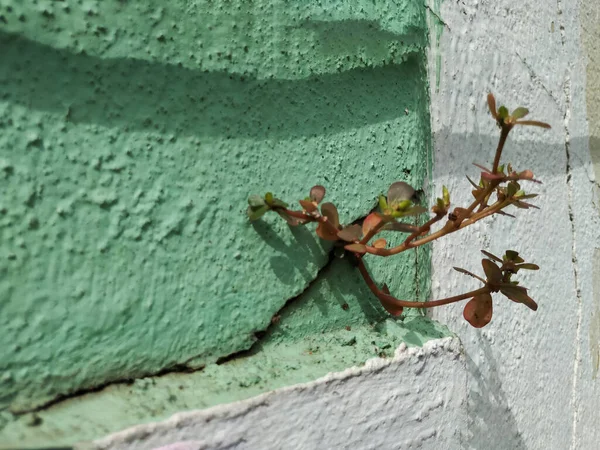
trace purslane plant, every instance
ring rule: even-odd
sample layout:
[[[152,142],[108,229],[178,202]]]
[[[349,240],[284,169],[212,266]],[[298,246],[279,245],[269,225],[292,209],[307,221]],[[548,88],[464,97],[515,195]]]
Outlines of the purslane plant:
[[[396,316],[402,314],[404,308],[430,308],[469,299],[463,310],[463,316],[473,326],[479,328],[488,324],[492,317],[492,294],[499,292],[512,301],[523,304],[535,311],[538,305],[528,294],[528,290],[511,278],[521,270],[538,270],[539,266],[524,261],[515,250],[507,250],[502,258],[482,250],[485,257],[481,262],[485,276],[481,277],[461,268],[453,268],[482,282],[482,287],[456,296],[436,300],[421,302],[398,299],[391,295],[387,285],[378,286],[372,278],[364,260],[365,254],[386,257],[413,249],[455,232],[495,214],[515,217],[503,211],[511,205],[521,209],[538,208],[526,201],[538,195],[526,193],[521,187],[520,181],[540,183],[530,170],[515,171],[510,164],[500,165],[502,152],[510,131],[517,125],[524,125],[551,128],[547,123],[522,119],[530,112],[521,106],[510,113],[504,105],[497,109],[494,96],[489,93],[487,100],[490,112],[500,129],[500,136],[491,169],[474,163],[481,171],[479,184],[467,177],[472,187],[473,202],[466,207],[455,207],[451,210],[450,194],[444,185],[442,195],[431,209],[432,217],[420,226],[402,222],[403,218],[424,214],[428,210],[415,203],[415,190],[408,184],[402,181],[395,182],[389,188],[386,196],[379,196],[379,211],[370,213],[361,224],[340,225],[336,206],[328,202],[322,203],[326,190],[318,184],[311,189],[308,197],[299,201],[302,210],[289,209],[288,204],[268,193],[264,196],[253,195],[248,200],[249,205],[247,213],[250,220],[256,220],[269,211],[277,212],[291,227],[317,222],[316,233],[321,239],[334,242],[352,255],[358,269],[371,291],[391,315]],[[399,245],[389,248],[386,239],[376,237],[383,230],[405,233],[409,236]],[[445,223],[434,232],[433,225],[445,219]]]

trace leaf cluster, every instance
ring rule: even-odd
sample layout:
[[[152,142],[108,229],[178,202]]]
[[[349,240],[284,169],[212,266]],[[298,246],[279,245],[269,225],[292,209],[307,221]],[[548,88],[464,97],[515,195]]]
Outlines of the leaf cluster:
[[[468,299],[463,311],[464,318],[474,327],[482,327],[488,324],[492,317],[492,294],[499,293],[514,302],[523,304],[532,310],[537,310],[537,303],[528,295],[528,290],[512,278],[521,270],[538,270],[539,266],[524,261],[515,250],[509,250],[500,258],[487,251],[481,250],[486,257],[481,262],[485,278],[461,268],[454,268],[460,272],[473,277],[484,283],[481,288],[451,297],[425,302],[416,302],[399,299],[392,296],[387,285],[378,286],[371,276],[364,260],[365,255],[388,257],[426,244],[462,229],[492,215],[515,216],[504,211],[511,206],[520,209],[538,208],[527,201],[536,197],[536,193],[527,193],[521,186],[522,182],[541,183],[529,169],[515,170],[511,164],[500,164],[502,152],[510,131],[517,125],[526,125],[550,128],[546,123],[523,119],[529,112],[525,107],[519,107],[510,112],[504,105],[497,109],[494,96],[490,93],[487,98],[490,112],[500,129],[500,137],[491,168],[474,163],[481,171],[478,183],[467,177],[470,184],[473,200],[469,205],[452,207],[450,191],[443,185],[441,194],[431,207],[429,219],[418,227],[406,219],[425,214],[429,211],[418,203],[414,188],[404,181],[394,182],[378,199],[378,210],[367,215],[361,223],[345,225],[340,224],[338,210],[332,202],[323,202],[327,190],[321,185],[312,186],[307,197],[298,201],[301,209],[292,211],[287,203],[275,197],[269,192],[263,196],[253,195],[249,197],[247,213],[250,220],[257,220],[270,211],[277,213],[292,227],[316,222],[316,235],[321,239],[334,242],[352,256],[361,275],[370,289],[389,313],[395,316],[402,314],[404,307],[427,308],[440,306]],[[407,236],[401,244],[390,247],[385,238],[377,236],[382,230],[403,233]],[[433,229],[436,223],[446,220],[437,230]]]

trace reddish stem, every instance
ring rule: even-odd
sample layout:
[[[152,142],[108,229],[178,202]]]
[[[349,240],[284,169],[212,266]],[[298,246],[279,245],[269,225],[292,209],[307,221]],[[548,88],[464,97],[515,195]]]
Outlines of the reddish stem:
[[[383,303],[393,307],[414,308],[430,308],[445,305],[467,299],[485,293],[491,292],[487,286],[466,293],[451,297],[432,301],[420,302],[416,302],[398,299],[389,294],[387,294],[377,287],[370,275],[363,261],[359,259],[358,264],[358,268],[371,292]]]

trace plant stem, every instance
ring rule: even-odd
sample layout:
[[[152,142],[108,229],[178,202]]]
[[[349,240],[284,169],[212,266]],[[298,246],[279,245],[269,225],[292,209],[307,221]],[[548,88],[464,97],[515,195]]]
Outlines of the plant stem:
[[[404,241],[403,245],[407,245],[419,236],[426,232],[430,230],[431,226],[432,225],[440,220],[446,216],[441,214],[437,214],[435,216],[422,225],[410,235]]]
[[[371,292],[383,303],[394,307],[419,308],[430,308],[445,305],[467,299],[485,293],[489,293],[490,289],[486,286],[466,293],[455,296],[437,300],[421,302],[416,302],[398,299],[389,294],[387,294],[377,287],[370,275],[363,261],[359,259],[358,264],[358,268]]]
[[[500,137],[496,151],[493,165],[492,169],[492,173],[496,175],[500,162],[500,160],[505,143],[509,133],[512,129],[512,125],[503,124],[501,129],[501,133]]]
[[[480,220],[499,211],[511,203],[507,200],[501,202],[499,201],[488,207],[482,211],[475,214],[465,220],[457,227],[450,227],[446,226],[435,232],[413,242],[405,242],[396,247],[389,249],[379,249],[367,246],[365,252],[386,257],[400,253],[408,249],[418,247],[451,233],[455,232]]]

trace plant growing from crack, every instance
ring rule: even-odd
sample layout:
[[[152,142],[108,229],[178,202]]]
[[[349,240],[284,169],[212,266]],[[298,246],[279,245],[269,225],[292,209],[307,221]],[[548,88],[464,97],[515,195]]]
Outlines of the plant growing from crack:
[[[291,227],[317,222],[316,233],[321,239],[334,242],[352,256],[360,273],[371,291],[379,300],[384,308],[395,317],[402,314],[404,308],[431,308],[469,299],[463,310],[463,316],[473,326],[479,328],[488,324],[492,317],[492,294],[499,292],[512,301],[523,304],[535,311],[538,305],[528,294],[528,290],[511,278],[521,270],[538,270],[539,266],[524,261],[515,250],[507,250],[502,258],[482,250],[486,257],[481,262],[485,276],[481,277],[461,268],[453,268],[482,282],[482,287],[459,295],[432,301],[418,302],[399,299],[392,296],[386,284],[379,286],[372,278],[364,260],[365,255],[386,257],[404,252],[421,246],[465,228],[485,218],[495,214],[515,217],[503,211],[511,205],[521,209],[538,208],[526,201],[538,195],[526,193],[521,187],[520,181],[540,183],[530,170],[516,171],[510,164],[500,165],[502,152],[510,131],[517,125],[525,125],[550,128],[546,123],[523,119],[529,111],[521,106],[510,113],[504,105],[497,109],[494,95],[488,94],[487,101],[490,112],[500,129],[500,135],[491,169],[474,163],[481,171],[479,184],[467,177],[473,188],[472,193],[474,200],[466,207],[455,207],[451,210],[450,193],[444,185],[442,195],[431,209],[433,216],[419,227],[401,220],[407,217],[424,214],[428,210],[415,203],[415,190],[408,184],[402,181],[395,182],[389,188],[386,196],[379,196],[379,211],[370,213],[361,224],[340,225],[336,205],[328,202],[322,203],[326,190],[318,184],[311,189],[308,197],[299,201],[302,210],[289,209],[288,204],[268,193],[264,197],[256,195],[250,196],[247,213],[250,220],[256,220],[269,211],[277,212]],[[376,235],[385,230],[408,234],[405,240],[397,246],[388,247],[387,240]],[[445,219],[445,223],[434,232],[432,226]]]

